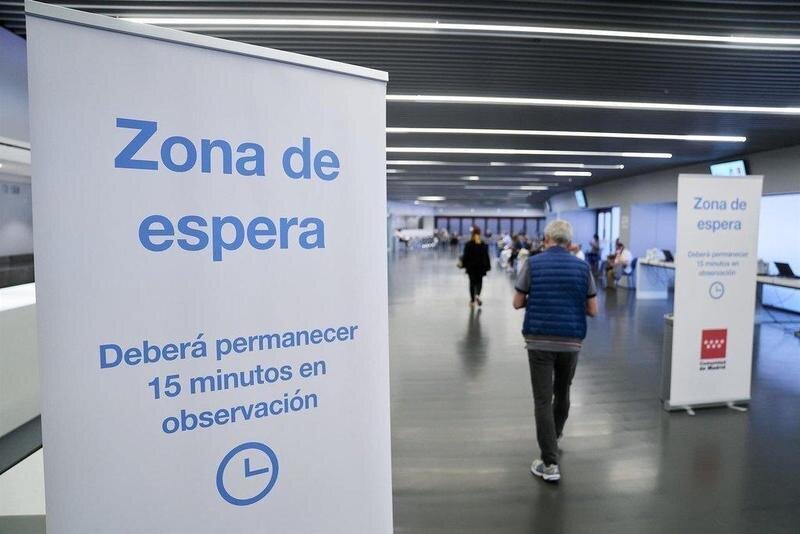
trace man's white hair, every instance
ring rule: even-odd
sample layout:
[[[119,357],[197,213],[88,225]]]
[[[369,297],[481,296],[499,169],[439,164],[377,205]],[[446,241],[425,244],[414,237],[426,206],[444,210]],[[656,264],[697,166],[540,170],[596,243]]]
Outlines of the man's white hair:
[[[555,244],[566,246],[571,242],[573,233],[571,224],[565,220],[555,220],[547,224],[544,232],[545,238],[557,243]]]

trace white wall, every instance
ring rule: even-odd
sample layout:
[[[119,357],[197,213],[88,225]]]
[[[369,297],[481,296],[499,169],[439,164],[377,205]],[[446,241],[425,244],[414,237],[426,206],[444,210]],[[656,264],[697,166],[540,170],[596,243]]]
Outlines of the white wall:
[[[432,216],[434,213],[435,207],[429,204],[417,204],[393,201],[387,201],[387,210],[390,215],[416,215],[423,216],[427,215]]]
[[[597,221],[595,210],[573,210],[575,211],[561,212],[559,218],[567,221],[573,226],[573,243],[579,244],[583,250],[586,250],[593,236],[596,232]],[[548,217],[548,222],[556,217]]]
[[[19,254],[33,253],[31,198],[30,178],[23,175],[28,173],[27,159],[30,153],[19,148],[3,145],[0,149],[0,159],[3,159],[3,172],[8,169],[9,173],[0,172],[0,256]],[[26,44],[23,39],[0,27],[0,141],[24,145],[29,143]],[[18,153],[23,153],[24,159],[18,158]]]
[[[397,246],[397,239],[394,234],[396,229],[415,229],[419,228],[419,220],[422,220],[422,226],[424,230],[429,230],[432,236],[434,229],[434,207],[428,204],[417,204],[392,201],[387,201],[387,224],[386,228],[387,244],[387,250],[394,250]]]
[[[0,256],[33,253],[32,211],[31,202],[31,184],[7,181],[0,173]]]
[[[27,64],[25,40],[2,28],[0,28],[0,137],[26,142],[30,141],[28,126]]]
[[[641,257],[645,255],[646,250],[653,248],[666,249],[675,252],[676,242],[677,203],[658,203],[656,204],[635,204],[631,206],[628,248],[635,257]]]
[[[390,232],[397,228],[418,228],[418,220],[421,219],[423,224],[423,229],[428,229],[433,231],[434,222],[433,218],[434,212],[434,207],[426,204],[416,205],[412,203],[408,203],[389,201],[387,204],[387,209],[388,225]]]
[[[677,202],[677,178],[680,173],[710,174],[708,163],[699,163],[630,177],[585,187],[587,199],[590,208],[600,208],[614,206],[620,206],[622,217],[631,216],[631,207],[636,204],[645,204]],[[750,173],[754,175],[764,175],[764,194],[771,194],[800,192],[800,145],[791,147],[740,156],[748,161]],[[577,209],[573,191],[558,193],[549,199],[554,212],[570,211]],[[630,242],[630,227],[621,229],[621,239],[626,243]],[[631,226],[636,221],[630,220]]]
[[[789,263],[795,274],[800,274],[800,194],[766,196],[762,200],[760,215],[758,253],[758,258],[770,263],[770,273],[777,273],[774,261]],[[762,301],[765,304],[800,312],[800,291],[768,286],[764,286]]]

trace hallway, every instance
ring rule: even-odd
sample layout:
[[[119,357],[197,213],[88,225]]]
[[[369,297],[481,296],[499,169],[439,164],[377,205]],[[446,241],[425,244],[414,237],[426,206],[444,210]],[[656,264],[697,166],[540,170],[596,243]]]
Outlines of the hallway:
[[[473,312],[468,308],[467,277],[455,267],[456,258],[445,251],[402,251],[389,259],[394,510],[396,533],[558,533],[797,532],[800,521],[800,487],[792,475],[800,470],[800,347],[796,338],[779,325],[766,324],[756,330],[756,351],[752,411],[745,414],[726,409],[700,410],[694,418],[682,413],[667,414],[660,408],[658,374],[664,314],[671,310],[671,302],[636,302],[632,291],[600,292],[600,317],[591,321],[573,387],[571,416],[561,443],[563,480],[557,485],[547,485],[528,474],[529,463],[538,455],[533,428],[533,406],[526,355],[520,332],[522,312],[511,309],[512,278],[494,269],[484,281],[484,309]]]

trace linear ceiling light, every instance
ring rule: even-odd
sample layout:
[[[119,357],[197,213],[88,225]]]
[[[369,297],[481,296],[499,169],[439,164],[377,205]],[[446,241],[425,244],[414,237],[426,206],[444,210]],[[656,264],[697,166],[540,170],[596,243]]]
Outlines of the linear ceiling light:
[[[393,186],[459,186],[463,186],[463,183],[459,181],[447,181],[425,180],[421,180],[418,178],[411,180],[394,180],[387,182]]]
[[[573,163],[546,162],[538,163],[495,162],[455,162],[433,161],[403,160],[388,160],[386,165],[403,166],[419,165],[424,166],[471,166],[492,167],[503,166],[526,167],[563,168],[590,169],[599,169],[620,170],[625,168],[623,164],[612,165]]]
[[[576,176],[588,177],[592,176],[592,172],[581,172],[559,171],[555,171],[553,174],[556,176]]]
[[[532,185],[525,185],[527,186],[522,186],[521,185],[520,190],[527,191],[539,191],[548,190],[548,186]]]
[[[398,134],[412,133],[423,134],[465,134],[498,135],[539,136],[566,137],[613,138],[634,139],[650,139],[688,141],[729,142],[743,143],[748,139],[743,136],[720,136],[716,135],[668,134],[630,133],[614,132],[561,131],[551,130],[531,130],[497,129],[459,128],[426,128],[386,127],[387,133]]]
[[[520,174],[531,175],[543,175],[556,176],[579,177],[591,177],[592,173],[588,171],[527,171]]]
[[[446,197],[442,196],[419,196],[416,200],[423,201],[437,202],[446,200]]]
[[[556,150],[499,149],[491,148],[465,148],[443,147],[386,147],[387,153],[431,153],[454,154],[482,154],[505,155],[566,155],[589,156],[599,156],[633,158],[654,158],[669,159],[673,155],[669,153],[627,152],[574,151]]]
[[[454,23],[431,21],[356,20],[334,19],[270,18],[193,17],[123,17],[123,21],[172,26],[207,26],[266,27],[302,27],[325,28],[336,30],[356,30],[385,31],[395,33],[442,32],[449,33],[508,34],[520,36],[533,35],[550,35],[556,37],[578,39],[599,39],[651,41],[669,44],[683,44],[687,43],[704,44],[751,46],[800,46],[800,38],[786,37],[687,34],[673,33],[533,26],[494,24]]]
[[[461,165],[461,164],[454,162],[429,161],[411,160],[387,160],[386,163],[388,165],[423,165],[427,166],[438,165]],[[464,163],[464,165],[485,165],[487,164],[481,163]]]
[[[622,170],[625,166],[623,164],[611,165],[594,164],[572,163],[525,163],[503,162],[490,162],[488,166],[509,166],[532,167],[550,167],[569,168],[592,169]]]
[[[463,181],[446,181],[422,179],[418,177],[413,179],[391,180],[387,183],[392,186],[456,186],[460,187],[464,186]],[[488,182],[522,182],[528,184],[532,182],[539,182],[539,179],[531,178],[500,178],[502,179],[486,180]],[[555,186],[560,184],[552,182],[547,182],[539,185],[548,186]],[[504,187],[518,188],[518,186],[505,185]]]
[[[510,105],[597,108],[650,110],[655,111],[673,111],[769,114],[800,115],[800,107],[731,106],[727,105],[708,105],[665,103],[613,101],[530,98],[505,97],[461,96],[437,95],[386,95],[387,101],[400,102],[433,103]]]
[[[463,189],[474,190],[501,190],[536,191],[543,191],[548,190],[549,187],[545,185],[535,185],[515,186],[493,185],[466,185]]]

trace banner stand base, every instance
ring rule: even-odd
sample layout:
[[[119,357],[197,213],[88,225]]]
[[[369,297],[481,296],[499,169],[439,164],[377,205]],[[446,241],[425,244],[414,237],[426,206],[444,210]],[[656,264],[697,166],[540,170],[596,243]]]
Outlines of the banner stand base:
[[[690,415],[695,415],[695,409],[703,408],[726,407],[733,410],[741,412],[747,412],[748,408],[740,405],[749,405],[750,399],[739,399],[741,400],[726,401],[722,401],[707,403],[700,403],[688,405],[686,404],[672,404],[667,400],[663,401],[663,409],[669,412],[679,411],[681,410],[685,411]]]

